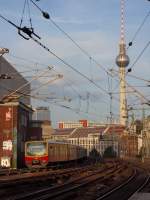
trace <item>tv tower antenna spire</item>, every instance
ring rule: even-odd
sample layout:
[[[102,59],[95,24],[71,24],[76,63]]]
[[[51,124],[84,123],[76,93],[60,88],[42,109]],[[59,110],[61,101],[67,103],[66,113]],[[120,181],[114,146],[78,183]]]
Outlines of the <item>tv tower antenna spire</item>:
[[[129,58],[127,54],[126,53],[125,35],[124,17],[125,5],[125,0],[120,0],[121,4],[121,32],[119,48],[119,54],[116,59],[116,64],[118,65],[119,69],[119,73],[120,91],[120,124],[125,125],[126,127],[128,120],[127,104],[126,95],[126,85],[125,76],[126,72],[125,68],[128,66],[129,62]]]

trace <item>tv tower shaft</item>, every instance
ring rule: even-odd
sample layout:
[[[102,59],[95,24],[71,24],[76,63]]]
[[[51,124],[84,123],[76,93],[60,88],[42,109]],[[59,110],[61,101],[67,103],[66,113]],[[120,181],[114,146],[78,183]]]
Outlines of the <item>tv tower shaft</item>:
[[[119,74],[120,92],[120,124],[124,125],[126,126],[128,122],[127,102],[126,97],[126,83],[125,78],[126,72],[125,68],[128,66],[129,62],[129,58],[127,54],[126,53],[125,37],[124,24],[124,0],[121,0],[121,35],[119,47],[119,54],[116,59],[116,64],[118,65],[119,69]]]
[[[128,122],[128,116],[127,107],[126,92],[126,87],[125,76],[126,70],[125,72],[125,67],[119,67],[119,73],[120,89],[120,124],[124,125],[126,126]]]

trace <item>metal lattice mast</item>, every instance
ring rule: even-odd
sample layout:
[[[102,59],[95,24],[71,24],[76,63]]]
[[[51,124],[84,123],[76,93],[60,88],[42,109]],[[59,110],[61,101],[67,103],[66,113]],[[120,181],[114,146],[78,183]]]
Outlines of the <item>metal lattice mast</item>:
[[[119,54],[116,59],[116,64],[117,64],[119,68],[119,72],[120,90],[120,124],[125,125],[126,127],[128,120],[127,104],[126,95],[126,85],[125,76],[126,70],[124,69],[128,66],[129,62],[129,58],[126,54],[125,34],[124,17],[125,0],[121,0],[121,32],[119,48]]]

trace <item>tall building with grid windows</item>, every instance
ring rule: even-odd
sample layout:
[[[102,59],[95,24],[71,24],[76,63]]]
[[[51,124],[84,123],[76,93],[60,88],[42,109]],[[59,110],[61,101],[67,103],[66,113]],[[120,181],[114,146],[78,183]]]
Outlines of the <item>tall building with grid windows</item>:
[[[49,107],[37,107],[34,111],[32,119],[38,121],[51,121],[50,118],[50,112]]]

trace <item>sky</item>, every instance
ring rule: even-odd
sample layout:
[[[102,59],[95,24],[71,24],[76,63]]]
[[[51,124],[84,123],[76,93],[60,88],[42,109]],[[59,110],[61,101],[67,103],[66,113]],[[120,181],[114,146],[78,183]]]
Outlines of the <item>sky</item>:
[[[120,0],[114,0],[47,0],[33,1],[44,11],[48,12],[52,20],[48,20],[42,17],[41,12],[28,0],[34,32],[41,37],[40,42],[45,45],[55,54],[66,62],[69,66],[67,66],[32,40],[25,40],[18,34],[16,28],[12,26],[0,18],[0,47],[5,47],[9,49],[9,54],[3,56],[26,78],[31,81],[32,93],[36,98],[32,98],[32,106],[48,106],[51,111],[51,118],[53,126],[56,127],[58,121],[76,121],[80,119],[87,119],[91,121],[102,122],[106,122],[110,116],[111,103],[112,105],[112,112],[115,120],[118,120],[119,114],[119,89],[118,76],[117,72],[118,68],[114,62],[119,51],[118,47],[120,38]],[[147,19],[133,42],[132,46],[128,48],[127,53],[130,58],[129,68],[133,65],[132,71],[126,78],[127,82],[141,93],[131,93],[131,88],[127,88],[127,100],[129,107],[142,108],[144,100],[141,96],[141,94],[149,100],[149,87],[145,87],[150,79],[150,55],[149,57],[150,50],[149,45],[136,63],[135,61],[149,41],[150,23],[150,16]],[[125,0],[125,38],[127,46],[134,36],[137,30],[147,14],[150,10],[150,2],[146,0]],[[0,14],[19,26],[23,10],[25,0],[0,0]],[[26,3],[24,12],[22,26],[30,27],[29,16],[29,10]],[[63,30],[83,49],[87,52],[89,56],[86,55],[53,24],[55,23]],[[135,110],[136,117],[140,117],[142,112],[141,110]],[[106,71],[109,72],[112,68],[115,72],[110,77]],[[76,70],[86,76],[89,80],[74,71]],[[113,92],[112,104],[111,102],[109,92]],[[53,66],[53,69],[46,70],[48,66]],[[43,72],[45,77],[39,77]],[[93,60],[97,60],[98,66]],[[147,108],[147,114],[149,114],[148,106]],[[59,74],[64,76],[60,78]],[[139,80],[135,76],[140,78]],[[140,79],[148,80],[144,81]],[[73,71],[70,66],[74,69]]]

